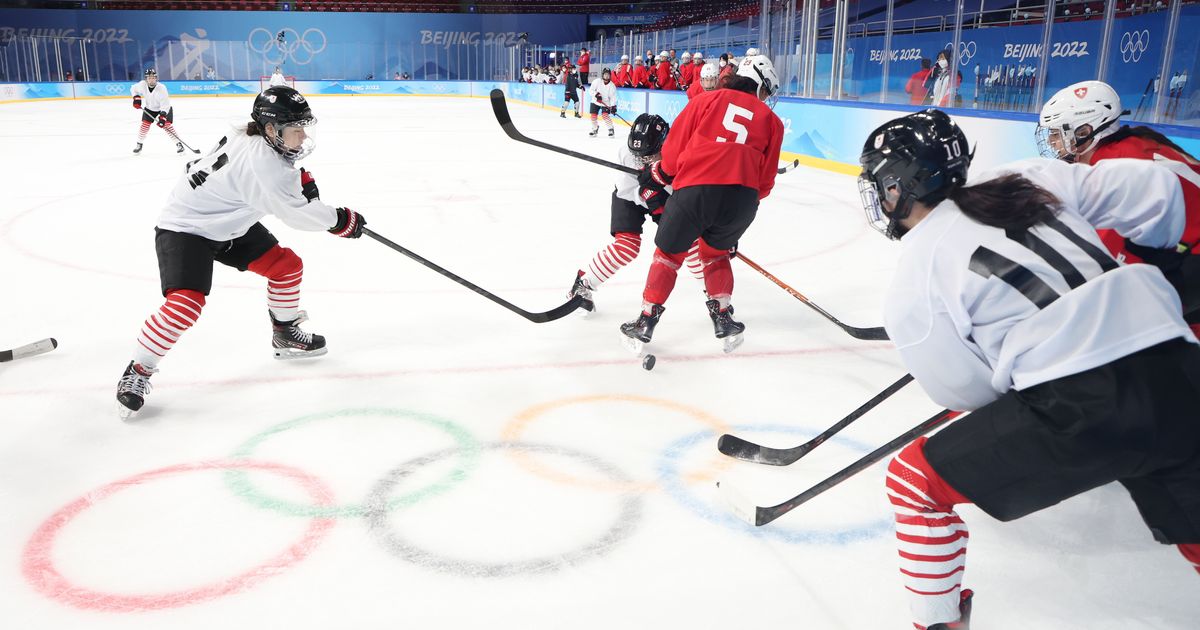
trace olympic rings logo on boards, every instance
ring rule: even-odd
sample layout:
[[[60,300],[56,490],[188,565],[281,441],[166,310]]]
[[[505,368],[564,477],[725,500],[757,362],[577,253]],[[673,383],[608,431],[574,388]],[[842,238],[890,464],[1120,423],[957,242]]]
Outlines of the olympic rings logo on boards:
[[[1148,51],[1150,40],[1150,34],[1148,29],[1144,29],[1139,31],[1128,31],[1123,34],[1120,41],[1120,49],[1124,63],[1139,63],[1144,53]]]
[[[960,65],[966,66],[977,53],[977,43],[973,40],[969,41],[960,41],[957,55]],[[953,42],[948,42],[943,49],[953,51]]]
[[[121,94],[126,92],[126,88],[120,84],[110,84],[105,87],[105,91],[109,94],[114,95]]]
[[[290,27],[286,27],[274,33],[262,27],[257,27],[250,32],[247,42],[251,51],[261,54],[268,63],[281,64],[290,61],[298,65],[306,65],[312,62],[316,55],[324,51],[327,45],[326,35],[318,28],[309,28],[300,33]]]

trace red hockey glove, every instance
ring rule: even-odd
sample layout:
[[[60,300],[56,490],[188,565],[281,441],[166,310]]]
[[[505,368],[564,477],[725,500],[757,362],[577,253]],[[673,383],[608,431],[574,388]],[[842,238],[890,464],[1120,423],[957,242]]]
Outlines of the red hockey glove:
[[[136,109],[142,109],[142,100],[141,96],[133,96],[133,107]]]
[[[652,217],[656,217],[662,213],[666,202],[670,195],[662,190],[658,190],[650,188],[640,188],[639,195],[646,204],[649,211]]]
[[[301,167],[300,171],[301,175],[302,193],[307,200],[311,201],[319,198],[319,191],[314,179],[310,172]]]
[[[361,235],[366,223],[365,219],[361,215],[354,211],[347,208],[337,208],[337,222],[334,227],[330,228],[328,231],[338,237],[358,239]]]
[[[157,119],[156,123],[158,127],[163,128],[169,123],[168,119],[165,113],[160,113]]]

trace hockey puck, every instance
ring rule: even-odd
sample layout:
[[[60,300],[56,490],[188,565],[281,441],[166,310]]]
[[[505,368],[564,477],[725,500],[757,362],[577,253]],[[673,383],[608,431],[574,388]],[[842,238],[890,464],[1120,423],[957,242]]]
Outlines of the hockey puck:
[[[656,361],[655,355],[651,354],[647,354],[643,359],[642,365],[643,369],[648,371],[653,369],[655,365]]]

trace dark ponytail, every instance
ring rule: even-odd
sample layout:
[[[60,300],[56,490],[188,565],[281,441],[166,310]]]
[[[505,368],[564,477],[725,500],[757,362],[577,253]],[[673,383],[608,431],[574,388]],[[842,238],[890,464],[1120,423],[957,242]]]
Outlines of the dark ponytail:
[[[1053,218],[1062,206],[1060,200],[1051,193],[1019,174],[1013,173],[972,186],[956,188],[949,193],[949,198],[970,218],[982,224],[1003,229],[1025,229]]]
[[[245,130],[247,136],[261,136],[265,135],[262,128],[256,121],[251,121],[247,123]]]
[[[729,73],[722,76],[720,79],[719,87],[743,92],[757,97],[759,90],[759,86],[753,79],[733,73]]]

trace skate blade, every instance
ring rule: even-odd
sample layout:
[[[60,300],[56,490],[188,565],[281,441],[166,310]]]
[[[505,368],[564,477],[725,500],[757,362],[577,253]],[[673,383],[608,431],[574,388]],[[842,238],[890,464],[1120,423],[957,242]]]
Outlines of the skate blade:
[[[643,357],[646,353],[645,348],[647,343],[638,339],[629,337],[623,334],[621,335],[622,345],[630,352],[639,357]]]
[[[119,418],[123,421],[127,421],[135,417],[140,410],[134,410],[127,407],[118,401],[115,404],[115,410]]]
[[[723,343],[723,353],[731,353],[741,346],[744,341],[742,333],[738,333],[721,339]]]
[[[314,350],[308,351],[290,348],[274,348],[274,358],[278,360],[292,360],[313,358],[325,355],[329,350],[325,347]]]

